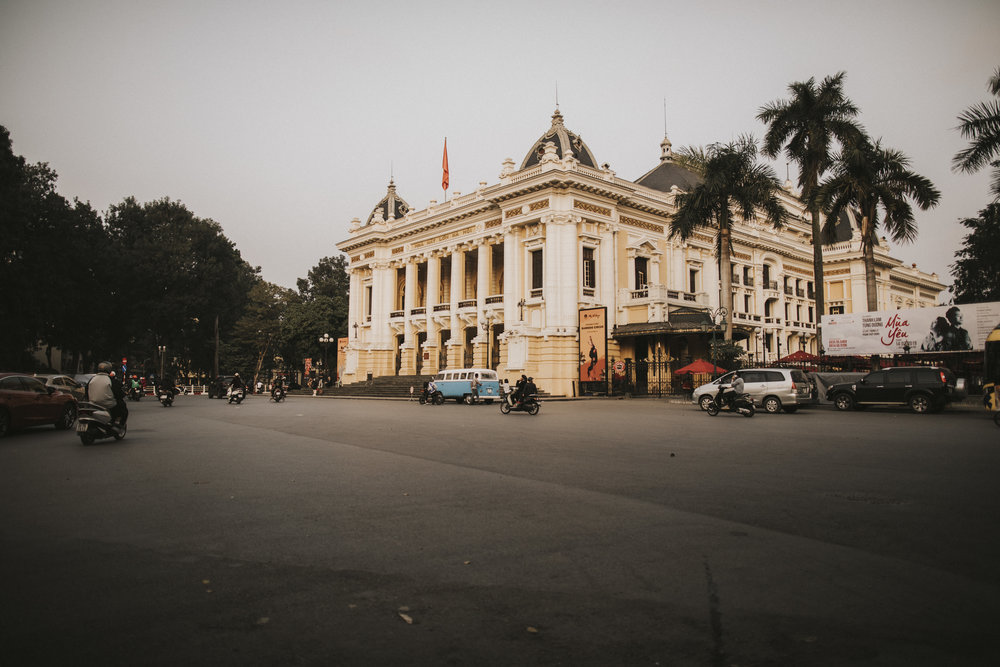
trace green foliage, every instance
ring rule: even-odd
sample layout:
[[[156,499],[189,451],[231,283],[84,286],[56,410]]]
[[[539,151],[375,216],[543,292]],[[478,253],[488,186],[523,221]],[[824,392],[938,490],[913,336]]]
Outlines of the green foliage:
[[[167,345],[169,355],[191,360],[197,369],[211,369],[214,350],[214,323],[218,317],[222,336],[227,335],[242,311],[251,287],[259,280],[259,270],[248,265],[215,221],[198,218],[181,203],[166,198],[141,205],[132,197],[109,209],[105,219],[110,253],[105,255],[114,267],[116,278],[109,284],[118,316],[109,335],[118,349],[124,348],[131,356],[154,357],[157,345]]]
[[[881,146],[881,140],[872,142],[866,135],[856,141],[845,145],[835,160],[830,177],[820,186],[818,198],[826,210],[828,233],[832,234],[833,228],[843,211],[851,207],[859,210],[861,217],[861,242],[866,274],[868,311],[877,310],[874,253],[880,227],[896,241],[911,241],[917,236],[917,228],[910,201],[915,202],[923,211],[937,205],[941,194],[929,180],[909,169],[909,158],[899,151]]]
[[[718,340],[712,346],[716,365],[727,370],[734,370],[742,368],[746,365],[746,350],[732,341]]]
[[[780,228],[788,215],[778,196],[780,184],[772,168],[757,161],[757,142],[751,137],[745,136],[734,142],[712,144],[702,153],[693,148],[684,153],[695,160],[705,160],[700,171],[704,181],[676,197],[678,209],[670,228],[670,236],[687,239],[699,229],[707,227],[716,229],[720,272],[722,279],[723,306],[727,308],[726,339],[731,339],[732,332],[731,237],[734,211],[745,220],[755,220],[760,212],[776,228]]]
[[[948,289],[952,292],[956,304],[1000,301],[1000,253],[997,252],[1000,247],[1000,204],[992,203],[982,210],[977,218],[967,218],[959,222],[972,231],[964,237],[962,248],[956,252],[956,260],[950,267],[955,281]]]
[[[88,348],[89,340],[82,339],[82,332],[96,326],[103,298],[101,287],[106,277],[92,262],[103,246],[103,234],[98,217],[89,205],[75,201],[72,205],[55,191],[56,173],[45,164],[29,165],[22,157],[14,155],[9,131],[0,127],[0,253],[0,369],[30,369],[33,364],[28,352],[41,340],[48,348],[59,345],[78,353]]]
[[[953,169],[967,173],[977,172],[987,165],[992,166],[990,191],[994,196],[994,202],[1000,202],[1000,66],[989,79],[988,87],[995,99],[968,107],[958,118],[960,122],[959,129],[963,138],[970,139],[969,146],[955,155],[953,159]]]

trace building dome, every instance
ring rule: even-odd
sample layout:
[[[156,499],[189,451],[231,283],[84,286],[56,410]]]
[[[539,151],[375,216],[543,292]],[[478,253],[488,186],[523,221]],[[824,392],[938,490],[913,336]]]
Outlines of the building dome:
[[[524,169],[540,163],[545,151],[545,144],[550,141],[555,145],[557,155],[561,159],[570,153],[582,164],[590,167],[597,168],[597,160],[580,136],[570,131],[565,127],[561,113],[557,108],[552,116],[552,125],[535,143],[528,152],[522,163],[520,168]]]
[[[377,218],[382,220],[397,219],[404,217],[411,209],[407,203],[400,197],[396,193],[396,187],[391,179],[387,189],[387,194],[376,206],[368,218],[366,224],[370,224]]]

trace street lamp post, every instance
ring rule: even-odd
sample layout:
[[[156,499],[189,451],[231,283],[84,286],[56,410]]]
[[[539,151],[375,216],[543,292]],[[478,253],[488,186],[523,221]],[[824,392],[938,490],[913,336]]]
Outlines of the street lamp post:
[[[491,340],[492,318],[488,313],[484,312],[484,320],[480,325],[485,332],[486,336],[486,368],[492,368],[491,362],[492,362],[490,354],[491,350]]]
[[[165,353],[167,349],[165,345],[159,345],[158,350],[160,354],[160,369],[159,378],[162,383],[164,373]]]
[[[728,312],[725,307],[721,306],[715,310],[710,308],[706,311],[711,319],[712,326],[711,349],[711,359],[713,367],[712,373],[713,381],[717,375],[716,358],[716,347],[715,343],[716,337],[716,330],[720,322],[725,320]]]
[[[325,333],[317,340],[324,345],[324,355],[323,362],[324,368],[328,373],[328,363],[327,356],[328,346],[330,342],[334,340],[334,339],[330,337],[328,333]]]

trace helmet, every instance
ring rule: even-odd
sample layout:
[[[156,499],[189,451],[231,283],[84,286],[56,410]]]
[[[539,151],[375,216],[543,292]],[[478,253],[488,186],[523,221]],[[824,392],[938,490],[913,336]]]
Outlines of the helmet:
[[[236,373],[234,373],[234,377],[238,377],[240,376],[238,372]]]
[[[97,369],[97,373],[110,373],[113,367],[111,363],[107,361],[103,361],[98,364]]]

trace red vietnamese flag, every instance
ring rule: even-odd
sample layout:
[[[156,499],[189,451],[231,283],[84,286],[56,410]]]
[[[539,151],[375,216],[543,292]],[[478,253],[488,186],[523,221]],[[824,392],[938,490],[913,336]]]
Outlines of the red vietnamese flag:
[[[449,172],[447,148],[447,140],[445,137],[442,167],[443,172],[442,177],[442,187],[446,195],[449,184]]]

